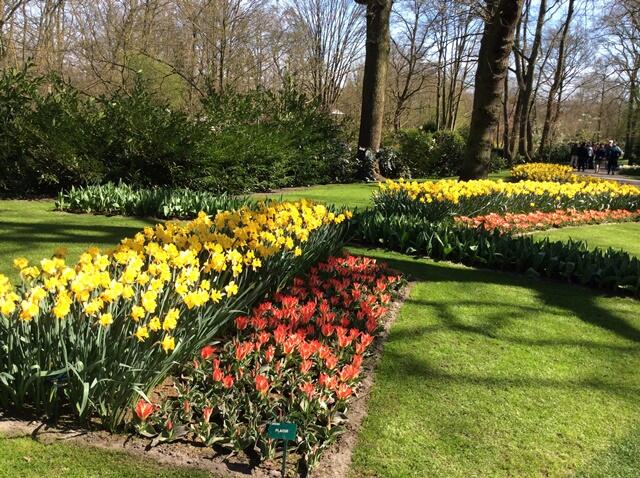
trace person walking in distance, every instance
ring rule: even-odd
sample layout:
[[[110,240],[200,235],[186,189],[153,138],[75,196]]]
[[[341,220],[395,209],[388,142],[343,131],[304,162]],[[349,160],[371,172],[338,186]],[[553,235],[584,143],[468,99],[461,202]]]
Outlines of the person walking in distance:
[[[613,175],[618,168],[618,162],[624,153],[614,140],[610,140],[609,145],[607,152],[607,175]]]
[[[603,144],[598,144],[595,153],[594,167],[595,165],[595,173],[599,175],[602,165],[606,158],[606,152],[605,145]]]

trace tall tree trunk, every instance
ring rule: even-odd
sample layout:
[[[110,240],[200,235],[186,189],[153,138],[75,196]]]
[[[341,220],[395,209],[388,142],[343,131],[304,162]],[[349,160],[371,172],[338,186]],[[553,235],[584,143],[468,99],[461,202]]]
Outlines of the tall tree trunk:
[[[625,150],[628,156],[633,157],[635,149],[635,137],[636,135],[634,118],[636,113],[636,106],[635,102],[636,98],[636,90],[637,86],[636,81],[636,74],[634,71],[629,79],[629,99],[627,107],[627,116],[625,136]]]
[[[602,129],[602,123],[604,112],[605,89],[606,83],[606,78],[608,77],[604,73],[602,77],[602,82],[600,94],[600,99],[599,112],[597,126],[597,137],[598,141],[601,141]]]
[[[503,120],[504,124],[503,137],[503,155],[509,165],[513,164],[512,163],[512,159],[511,151],[509,146],[510,142],[509,115],[509,76],[507,72],[504,79],[503,111]]]
[[[387,71],[390,47],[390,17],[393,0],[356,0],[356,2],[367,6],[366,35],[366,54],[364,70],[361,115],[358,148],[358,160],[362,179],[373,180],[380,178],[379,165],[373,157],[379,150],[382,135]]]
[[[532,156],[531,131],[531,112],[533,105],[532,97],[536,64],[540,49],[542,38],[542,33],[547,9],[546,0],[541,0],[539,10],[535,32],[530,54],[527,59],[527,65],[524,77],[524,88],[521,93],[522,95],[522,108],[520,114],[519,123],[519,154],[530,161]]]
[[[544,124],[538,153],[542,158],[549,147],[553,126],[553,104],[556,96],[562,84],[565,58],[566,43],[572,19],[574,14],[575,0],[569,0],[566,22],[564,24],[559,47],[558,60],[553,82],[548,95],[546,109]]]
[[[509,59],[513,46],[514,34],[521,12],[523,0],[490,0],[486,2],[488,11],[479,53],[475,84],[474,98],[469,137],[462,169],[461,180],[468,180],[486,177],[489,171],[493,133],[498,121],[504,78],[507,73]]]

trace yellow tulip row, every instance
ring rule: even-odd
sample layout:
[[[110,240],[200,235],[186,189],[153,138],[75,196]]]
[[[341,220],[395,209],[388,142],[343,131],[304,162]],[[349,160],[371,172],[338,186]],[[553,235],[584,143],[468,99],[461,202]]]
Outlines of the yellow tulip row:
[[[551,181],[531,181],[527,180],[514,183],[505,182],[501,180],[477,180],[469,181],[443,180],[435,182],[409,182],[401,180],[397,181],[389,180],[380,185],[381,194],[403,192],[407,194],[411,200],[423,203],[444,202],[458,204],[461,199],[476,198],[481,198],[486,196],[501,195],[508,198],[517,196],[530,197],[533,201],[537,197],[571,199],[578,195],[591,196],[605,195],[611,197],[635,196],[640,195],[640,189],[633,186],[621,184],[610,181],[567,183],[562,183]]]

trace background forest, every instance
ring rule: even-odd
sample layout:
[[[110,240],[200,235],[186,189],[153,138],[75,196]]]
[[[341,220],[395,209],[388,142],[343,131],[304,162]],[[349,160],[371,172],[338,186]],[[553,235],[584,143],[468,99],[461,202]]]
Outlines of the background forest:
[[[6,195],[51,194],[74,185],[122,180],[134,184],[179,186],[233,193],[350,180],[356,175],[355,154],[356,121],[360,110],[365,37],[365,7],[349,0],[0,0],[0,193]],[[640,155],[638,92],[640,65],[640,8],[636,1],[525,0],[504,89],[502,114],[496,134],[493,168],[528,160],[566,161],[568,141],[618,139],[630,160]],[[393,7],[383,147],[378,160],[385,176],[446,176],[458,174],[469,122],[478,49],[484,23],[480,3],[471,1],[396,0]]]

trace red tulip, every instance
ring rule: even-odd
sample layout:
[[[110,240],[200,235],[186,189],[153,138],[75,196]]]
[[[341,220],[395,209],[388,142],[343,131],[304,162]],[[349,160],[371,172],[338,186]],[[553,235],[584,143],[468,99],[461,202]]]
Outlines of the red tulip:
[[[236,328],[239,330],[243,330],[247,327],[249,322],[249,318],[245,316],[237,316],[235,320]]]
[[[223,385],[226,389],[231,389],[229,388],[233,387],[234,382],[234,378],[232,375],[228,375],[224,377],[222,381]]]
[[[209,422],[211,416],[214,410],[214,408],[212,407],[203,407],[202,411],[204,419],[205,422]]]
[[[201,350],[201,354],[200,352],[201,357],[203,360],[207,360],[215,353],[216,349],[214,346],[210,345],[205,345]]]
[[[143,422],[153,413],[155,409],[154,405],[142,399],[139,399],[135,407],[135,412],[138,418]]]
[[[300,386],[300,390],[307,395],[307,396],[310,400],[314,394],[315,390],[315,388],[313,384],[309,382],[306,382],[301,385]]]
[[[268,380],[267,379],[267,378],[262,375],[257,375],[255,379],[255,385],[256,389],[260,394],[264,395],[266,394],[268,390],[270,385]]]
[[[343,383],[344,384],[340,384],[336,392],[336,397],[340,400],[344,400],[352,395],[353,391],[348,385]]]

